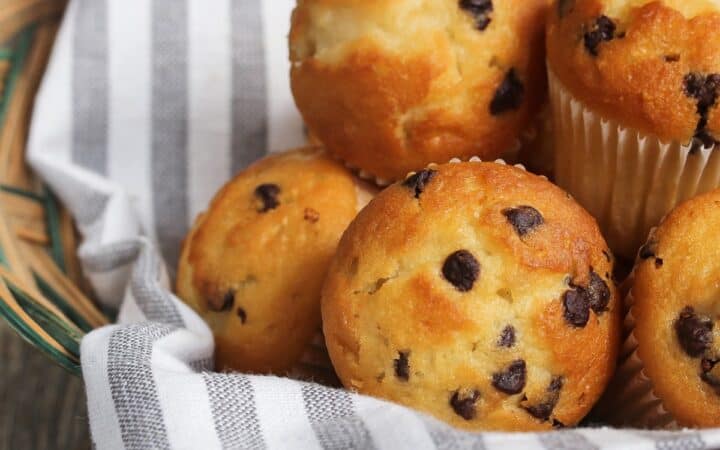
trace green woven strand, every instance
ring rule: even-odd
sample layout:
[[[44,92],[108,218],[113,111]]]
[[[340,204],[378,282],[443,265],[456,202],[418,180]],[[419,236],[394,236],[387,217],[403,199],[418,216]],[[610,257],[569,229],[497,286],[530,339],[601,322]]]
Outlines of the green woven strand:
[[[93,326],[85,320],[85,318],[72,307],[70,303],[65,300],[65,298],[52,288],[52,286],[43,279],[36,273],[33,273],[34,279],[42,294],[63,312],[78,328],[87,333],[93,330]]]
[[[0,100],[0,128],[4,123],[5,119],[12,94],[23,65],[30,51],[36,26],[32,25],[21,32],[18,38],[16,47],[11,58],[11,68],[5,88],[3,97]]]
[[[0,265],[4,266],[5,268],[10,269],[8,260],[7,259],[3,248],[0,245]]]
[[[37,334],[35,332],[32,327],[20,318],[1,297],[0,299],[0,316],[4,317],[7,322],[22,338],[44,353],[52,360],[72,374],[81,377],[81,372],[80,365],[66,355],[59,351],[53,346]]]
[[[39,194],[12,186],[3,184],[0,184],[0,190],[11,194],[21,196],[28,199],[38,202],[43,203],[46,201],[45,197]]]
[[[59,207],[56,199],[52,193],[44,186],[44,192],[47,228],[48,234],[50,241],[50,253],[52,258],[63,273],[67,273],[62,242],[61,231]]]

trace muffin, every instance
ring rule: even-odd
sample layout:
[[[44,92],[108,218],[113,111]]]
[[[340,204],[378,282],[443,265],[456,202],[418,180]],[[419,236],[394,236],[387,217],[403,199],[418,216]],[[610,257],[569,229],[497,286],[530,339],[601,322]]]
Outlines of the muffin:
[[[210,204],[208,211],[198,217],[184,244],[178,271],[177,294],[205,319],[214,333],[216,344],[215,356],[217,369],[231,369],[247,372],[284,374],[294,368],[306,351],[320,361],[317,349],[312,349],[312,340],[320,330],[320,291],[327,268],[342,233],[371,195],[345,168],[318,148],[305,148],[268,157],[255,163],[224,186]]]
[[[613,372],[619,343],[620,307],[611,277],[612,258],[593,218],[561,190],[543,178],[514,167],[491,163],[468,162],[432,166],[383,191],[357,216],[343,236],[328,273],[322,296],[323,329],[330,357],[340,379],[348,389],[394,401],[431,414],[455,426],[472,430],[540,430],[575,424],[590,410]]]
[[[528,127],[546,96],[543,40],[545,15],[550,0],[443,0],[437,1],[401,0],[299,0],[293,14],[290,36],[291,86],[296,103],[308,127],[329,150],[351,166],[385,180],[403,179],[409,171],[418,170],[433,162],[444,162],[454,157],[493,159],[517,150],[519,134]]]
[[[720,114],[717,109],[720,92],[720,41],[713,38],[720,26],[720,4],[712,0],[560,0],[548,15],[547,48],[550,94],[556,138],[556,182],[576,197],[598,220],[612,249],[620,255],[632,259],[653,225],[677,204],[697,194],[713,189],[720,184],[720,155],[713,151],[720,138]]]
[[[615,398],[615,420],[621,424],[655,427],[661,426],[712,427],[720,426],[720,337],[715,323],[720,316],[717,307],[718,283],[720,276],[720,246],[715,244],[716,232],[720,227],[720,190],[714,190],[682,204],[672,211],[652,234],[641,250],[635,267],[629,299],[631,305],[629,321],[632,331],[625,345],[629,356],[620,366],[617,377],[609,394]]]

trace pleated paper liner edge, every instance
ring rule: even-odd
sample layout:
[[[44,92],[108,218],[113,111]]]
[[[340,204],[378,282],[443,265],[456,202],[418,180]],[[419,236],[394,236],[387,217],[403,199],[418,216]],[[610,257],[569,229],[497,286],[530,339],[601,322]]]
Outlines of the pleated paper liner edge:
[[[692,143],[685,145],[678,142],[664,142],[657,138],[603,117],[573,96],[552,71],[548,69],[549,92],[555,142],[555,181],[595,217],[611,249],[617,255],[631,260],[644,241],[650,228],[658,223],[661,217],[681,202],[720,185],[720,154],[711,147],[698,148]]]

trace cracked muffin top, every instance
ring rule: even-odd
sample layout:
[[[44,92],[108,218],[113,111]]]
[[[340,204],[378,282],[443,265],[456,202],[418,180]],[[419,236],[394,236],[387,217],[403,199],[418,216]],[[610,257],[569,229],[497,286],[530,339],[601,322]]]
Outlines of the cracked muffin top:
[[[352,166],[389,180],[403,179],[409,171],[418,170],[433,162],[445,162],[454,157],[493,159],[516,146],[518,137],[534,117],[545,95],[544,40],[545,15],[550,0],[299,0],[293,15],[290,36],[291,81],[294,98],[307,126],[330,150]]]
[[[345,387],[417,408],[454,425],[468,429],[529,430],[574,425],[592,408],[613,371],[617,351],[621,308],[611,277],[613,262],[594,219],[560,189],[546,180],[514,167],[491,163],[468,162],[432,166],[384,190],[360,213],[343,235],[323,288],[322,309],[325,340],[334,366]]]
[[[720,288],[718,284],[720,277],[720,247],[713,242],[720,226],[720,189],[688,200],[672,211],[652,234],[641,250],[634,272],[634,281],[631,289],[632,299],[632,311],[635,321],[634,335],[637,341],[637,350],[644,367],[644,373],[651,381],[655,394],[662,399],[664,408],[684,427],[716,427],[720,424],[720,327],[715,326],[720,318]]]
[[[717,107],[720,94],[720,41],[717,36],[720,25],[720,3],[716,0],[558,0],[548,15],[547,50],[550,69],[570,91],[572,95],[607,118],[667,141],[675,141],[711,147],[720,140],[720,114]]]
[[[298,361],[320,328],[320,291],[327,268],[343,231],[371,196],[349,171],[318,148],[305,148],[271,156],[258,161],[225,185],[215,197],[206,212],[199,216],[185,241],[178,271],[177,294],[205,319],[216,336],[216,364],[219,369],[235,369],[247,372],[284,374]]]

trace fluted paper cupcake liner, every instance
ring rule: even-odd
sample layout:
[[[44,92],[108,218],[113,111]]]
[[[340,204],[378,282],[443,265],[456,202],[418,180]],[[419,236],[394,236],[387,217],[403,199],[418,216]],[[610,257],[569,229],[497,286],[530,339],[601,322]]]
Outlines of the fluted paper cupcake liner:
[[[638,342],[634,334],[636,322],[633,312],[634,299],[632,293],[632,286],[634,279],[634,269],[623,284],[630,286],[624,300],[623,343],[619,353],[617,368],[613,378],[607,390],[599,404],[599,414],[606,420],[614,425],[656,429],[678,429],[679,425],[664,406],[661,398],[656,395],[651,379],[645,374],[644,365],[638,351]],[[649,230],[648,236],[653,236],[654,227]],[[640,261],[638,256],[635,261]]]
[[[555,182],[572,195],[596,218],[611,249],[617,254],[626,258],[633,258],[637,250],[642,244],[650,228],[658,223],[661,217],[682,201],[720,186],[720,153],[710,148],[699,148],[691,144],[683,145],[678,142],[663,142],[657,137],[645,135],[638,131],[602,117],[574,97],[549,69],[550,99],[555,137]]]
[[[519,137],[515,139],[514,143],[503,153],[503,158],[497,159],[505,162],[505,160],[516,161],[520,152],[523,147],[523,143],[531,141],[537,138],[538,134],[538,127],[542,118],[539,114],[536,123],[522,132]],[[357,167],[342,159],[336,156],[336,159],[341,162],[344,166],[355,174],[359,178],[367,182],[372,183],[378,187],[383,188],[388,186],[394,182],[400,180],[393,180],[384,178],[377,176],[370,172]],[[470,161],[471,158],[463,158],[457,157],[452,160],[466,161]],[[473,158],[478,158],[475,155]]]
[[[447,164],[455,164],[465,162],[490,162],[494,164],[505,165],[511,165],[524,171],[527,171],[526,167],[521,163],[517,163],[513,164],[508,162],[501,158],[496,159],[492,161],[485,161],[477,156],[473,156],[468,159],[453,158],[448,161]],[[425,167],[431,168],[435,167],[439,165],[438,163],[430,163]],[[406,178],[412,175],[417,172],[409,172],[405,178]],[[547,180],[547,177],[543,175],[537,175],[542,178]]]
[[[608,401],[603,404],[603,415],[615,425],[648,428],[678,429],[679,427],[672,415],[665,408],[661,399],[655,393],[652,381],[645,373],[644,364],[638,353],[638,343],[633,332],[635,321],[632,311],[632,290],[626,298],[626,303],[630,308],[626,316],[624,324],[626,337],[622,346],[616,372],[606,396]]]

